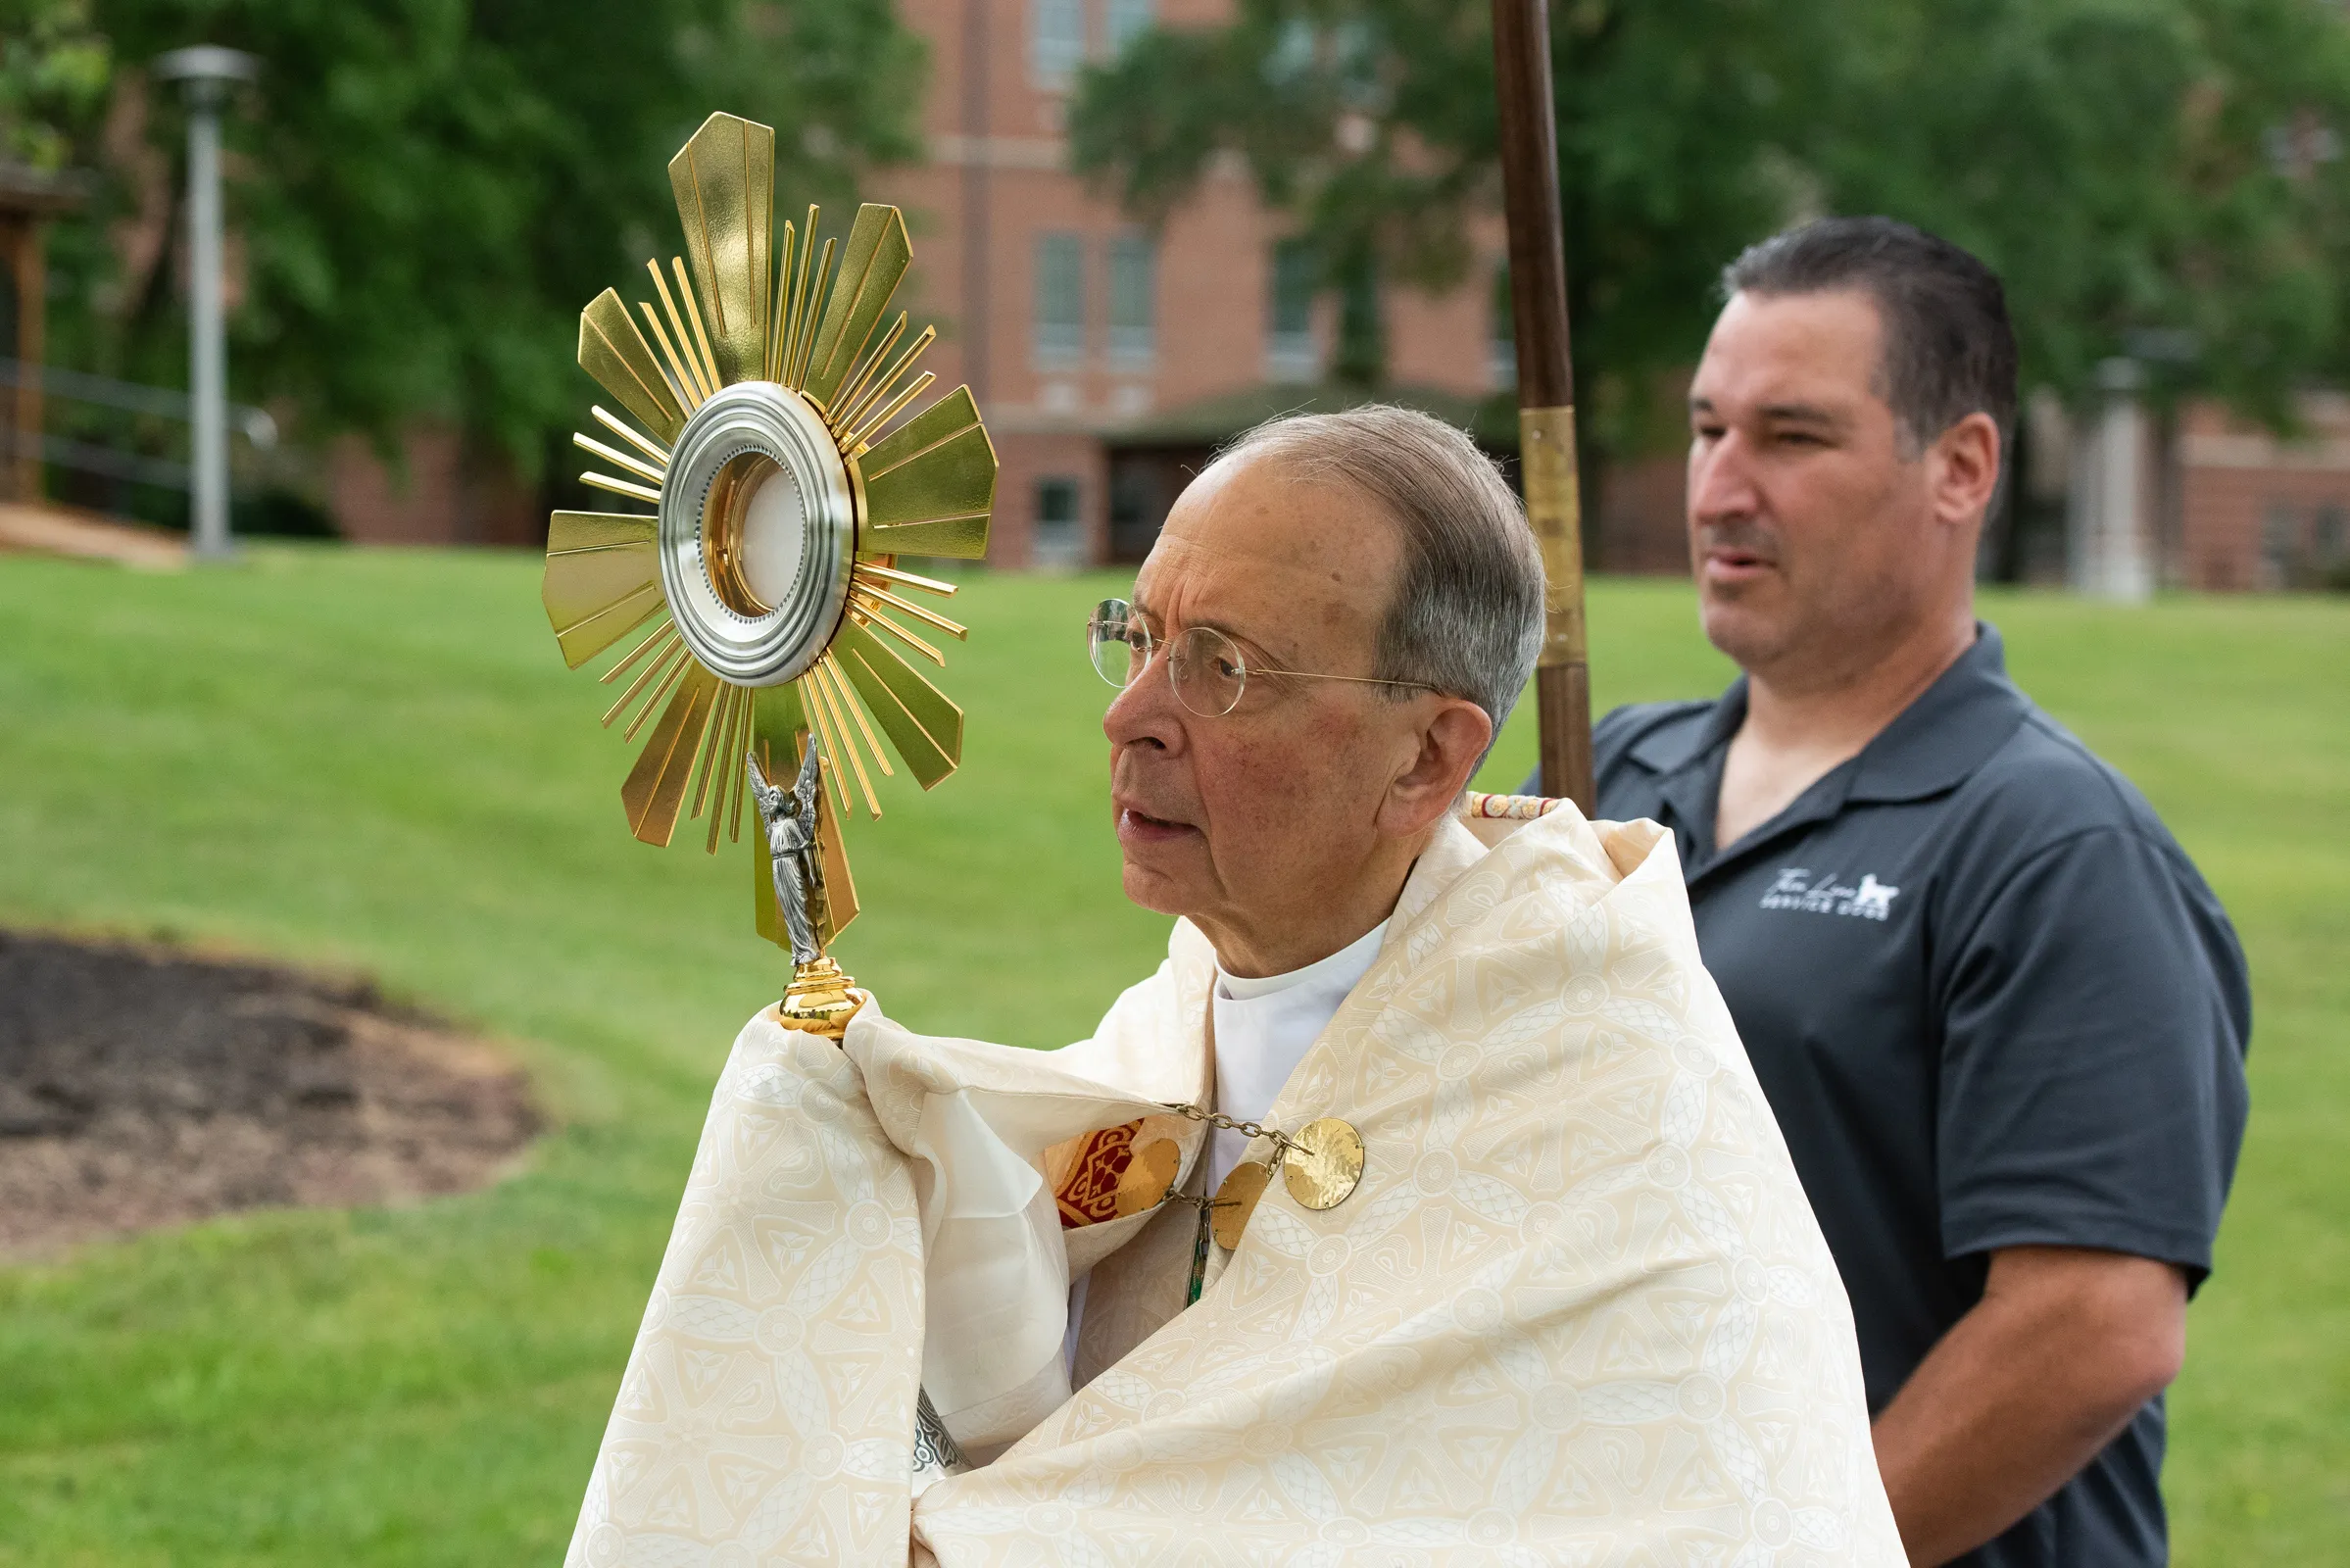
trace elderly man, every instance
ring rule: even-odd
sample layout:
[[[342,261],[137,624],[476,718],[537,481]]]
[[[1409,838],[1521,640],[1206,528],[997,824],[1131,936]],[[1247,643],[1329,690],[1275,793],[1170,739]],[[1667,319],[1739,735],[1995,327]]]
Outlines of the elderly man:
[[[1973,613],[1974,562],[2016,407],[2017,354],[1997,277],[1958,247],[1884,219],[1838,219],[1784,234],[1740,256],[1690,393],[1688,514],[1704,632],[1745,671],[1720,701],[1652,705],[1611,713],[1596,732],[1600,813],[1664,822],[1677,834],[1701,946],[1787,1136],[1854,1304],[1882,1472],[1910,1555],[1917,1564],[2152,1566],[2168,1560],[2160,1494],[2164,1389],[2180,1365],[2187,1295],[2204,1276],[2246,1117],[2247,989],[2242,956],[2221,906],[2142,797],[2007,680],[1998,634]]]
[[[1177,917],[1165,964],[1119,999],[1092,1038],[1053,1054],[914,1035],[866,1001],[840,1047],[756,1019],[736,1042],[582,1511],[572,1563],[1290,1563],[1785,1562],[1891,1568],[1901,1551],[1871,1455],[1848,1307],[1785,1149],[1696,951],[1671,840],[1652,824],[1593,826],[1569,809],[1473,836],[1459,813],[1467,782],[1528,675],[1541,629],[1541,569],[1509,490],[1462,434],[1404,410],[1280,421],[1246,438],[1186,491],[1127,603],[1105,602],[1087,628],[1095,663],[1119,691],[1105,721],[1128,896]]]

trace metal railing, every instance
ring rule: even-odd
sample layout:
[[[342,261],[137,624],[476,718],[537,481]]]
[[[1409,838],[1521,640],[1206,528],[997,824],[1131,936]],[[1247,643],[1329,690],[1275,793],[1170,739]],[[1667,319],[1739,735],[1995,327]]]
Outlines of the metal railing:
[[[12,458],[23,455],[102,477],[184,491],[192,490],[193,470],[188,462],[134,452],[87,441],[20,428],[5,402],[0,399],[0,453]],[[0,357],[0,388],[36,391],[42,396],[191,424],[194,415],[192,400],[185,392],[51,367],[29,366],[13,358]],[[280,432],[266,409],[230,404],[229,423],[255,453],[274,451]]]

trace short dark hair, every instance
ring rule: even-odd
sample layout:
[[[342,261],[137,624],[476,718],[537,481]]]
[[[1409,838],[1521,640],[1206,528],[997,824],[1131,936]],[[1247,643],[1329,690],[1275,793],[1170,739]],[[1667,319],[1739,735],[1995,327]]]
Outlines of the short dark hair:
[[[1723,270],[1724,294],[1797,295],[1842,290],[1865,290],[1878,305],[1884,343],[1879,391],[1901,425],[1912,450],[1921,449],[1971,413],[1985,413],[1998,424],[2004,445],[2014,426],[2018,402],[2018,352],[2000,279],[1984,263],[1955,243],[1884,216],[1825,218],[1780,233],[1748,248]]]

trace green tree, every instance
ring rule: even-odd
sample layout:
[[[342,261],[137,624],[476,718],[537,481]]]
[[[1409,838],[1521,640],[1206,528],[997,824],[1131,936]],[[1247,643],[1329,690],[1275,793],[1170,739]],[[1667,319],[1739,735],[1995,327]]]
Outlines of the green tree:
[[[1713,279],[1740,247],[1812,211],[1882,211],[1922,223],[1972,247],[2007,276],[2031,381],[2084,395],[2097,363],[2148,329],[2191,332],[2200,349],[2189,381],[2276,416],[2302,379],[2344,369],[2343,167],[2333,126],[2350,122],[2350,39],[2336,6],[2306,0],[1559,0],[1551,7],[1562,191],[1579,383],[1600,453],[1637,444],[1650,372],[1690,363],[1718,300]],[[1071,123],[1077,161],[1142,215],[1160,214],[1187,195],[1219,152],[1243,156],[1267,202],[1294,215],[1325,259],[1326,287],[1375,256],[1393,278],[1436,288],[1459,282],[1472,220],[1499,206],[1488,0],[1244,0],[1225,27],[1151,33],[1084,82]]]
[[[64,167],[72,148],[64,126],[86,121],[103,97],[112,69],[106,39],[91,27],[87,0],[9,0],[0,6],[0,158],[50,174]]]
[[[1229,26],[1145,33],[1115,63],[1085,76],[1070,120],[1074,161],[1140,214],[1156,218],[1186,197],[1220,152],[1243,156],[1268,204],[1294,215],[1323,260],[1324,286],[1339,289],[1373,265],[1392,281],[1442,291],[1464,282],[1473,220],[1499,210],[1498,139],[1487,0],[1243,0]],[[1787,62],[1804,59],[1803,41],[1819,24],[1808,6],[1719,5],[1715,0],[1587,1],[1553,8],[1562,188],[1579,383],[1637,387],[1648,372],[1689,363],[1703,335],[1704,300],[1722,262],[1787,212],[1792,193],[1786,157],[1766,131],[1789,90]],[[1637,400],[1614,398],[1619,421]]]
[[[644,260],[682,249],[664,166],[708,112],[723,108],[777,127],[781,201],[847,201],[861,164],[908,155],[922,52],[883,0],[98,0],[94,20],[115,59],[113,135],[87,107],[54,126],[85,162],[116,175],[91,218],[61,237],[58,359],[170,385],[183,377],[184,305],[168,266],[125,277],[121,247],[108,233],[141,199],[122,144],[124,100],[146,99],[143,146],[176,160],[184,132],[174,94],[143,80],[132,64],[193,41],[225,44],[259,56],[263,74],[226,115],[228,222],[242,245],[244,301],[229,318],[233,396],[294,409],[303,440],[358,429],[385,439],[416,416],[444,416],[536,468],[552,431],[575,424],[589,390],[572,363],[577,311],[603,287],[643,280]]]
[[[2283,422],[2296,386],[2345,369],[2345,186],[2336,126],[2350,125],[2350,35],[2339,7],[2317,0],[1945,0],[1941,3],[1858,7],[1827,83],[1828,108],[1787,126],[1787,144],[1836,211],[1886,211],[1938,231],[1983,256],[2005,278],[2031,381],[2081,399],[2093,383],[2095,365],[2157,332],[2190,335],[2194,362],[2166,388],[2215,391],[2246,412]]]

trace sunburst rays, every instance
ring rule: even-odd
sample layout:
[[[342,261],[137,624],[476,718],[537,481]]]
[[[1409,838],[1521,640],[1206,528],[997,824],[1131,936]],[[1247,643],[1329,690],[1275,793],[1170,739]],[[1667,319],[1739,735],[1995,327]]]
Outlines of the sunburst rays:
[[[958,766],[963,714],[911,662],[946,662],[927,633],[962,640],[965,628],[911,596],[952,597],[955,585],[898,567],[900,555],[977,559],[984,555],[996,474],[995,455],[966,387],[906,417],[936,378],[917,365],[938,334],[927,326],[902,347],[909,317],[888,307],[911,261],[904,219],[895,207],[863,205],[845,239],[817,237],[819,211],[774,225],[772,130],[729,116],[712,115],[670,164],[686,255],[646,263],[652,297],[629,303],[609,289],[582,311],[578,360],[620,408],[591,410],[606,438],[575,433],[573,443],[599,465],[579,475],[584,483],[631,502],[660,506],[677,437],[697,410],[727,385],[766,379],[798,392],[822,418],[847,468],[857,503],[856,550],[840,622],[812,666],[780,687],[738,686],[701,664],[674,621],[661,582],[657,517],[641,512],[554,514],[543,598],[566,663],[576,669],[643,632],[600,676],[620,689],[603,721],[644,744],[621,791],[632,832],[649,843],[669,844],[680,819],[707,820],[706,849],[742,837],[746,784],[738,760],[752,752],[772,778],[789,773],[810,738],[824,756],[827,872],[838,872],[830,927],[845,925],[856,905],[836,825],[857,805],[881,816],[877,780],[896,776],[892,754],[925,790]],[[760,930],[773,935],[771,894],[760,906]]]

